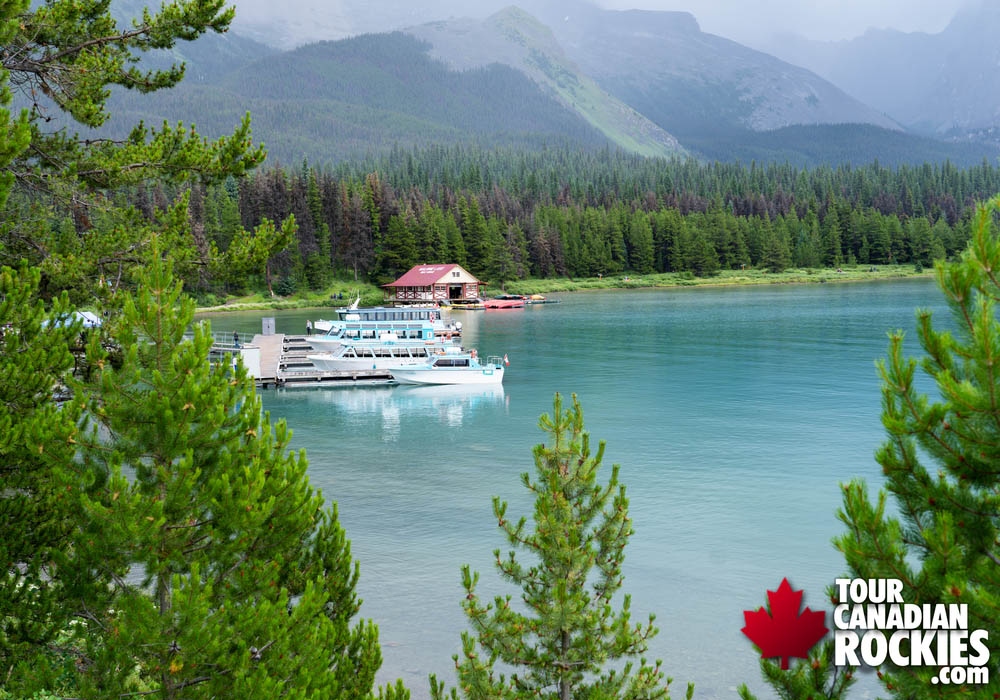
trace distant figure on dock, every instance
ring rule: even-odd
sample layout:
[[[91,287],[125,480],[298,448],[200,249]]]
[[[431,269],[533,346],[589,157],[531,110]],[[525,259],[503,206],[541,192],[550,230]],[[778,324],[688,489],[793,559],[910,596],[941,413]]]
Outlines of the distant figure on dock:
[[[311,335],[313,331],[313,327],[311,321],[312,320],[307,320],[306,323],[306,333],[307,335]]]
[[[233,336],[233,340],[235,348],[239,349],[240,347],[239,335],[238,331],[234,331]]]

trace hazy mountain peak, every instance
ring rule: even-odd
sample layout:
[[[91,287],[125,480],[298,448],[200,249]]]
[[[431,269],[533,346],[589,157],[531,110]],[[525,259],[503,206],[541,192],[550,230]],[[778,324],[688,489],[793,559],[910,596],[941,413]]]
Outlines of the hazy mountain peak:
[[[961,9],[943,30],[934,34],[887,29],[869,30],[855,39],[836,42],[817,42],[800,38],[784,39],[770,47],[776,54],[815,71],[851,94],[892,116],[908,127],[927,132],[974,131],[997,125],[1000,121],[1000,50],[994,39],[1000,31],[1000,4],[992,2],[971,2]]]
[[[646,155],[668,155],[684,152],[676,138],[632,108],[606,92],[569,60],[549,27],[518,6],[509,6],[481,21],[466,19],[430,23],[411,28],[406,31],[432,45],[431,55],[455,69],[471,69],[499,63],[513,67],[523,72],[573,112],[578,114],[607,136],[610,141],[627,150]]]

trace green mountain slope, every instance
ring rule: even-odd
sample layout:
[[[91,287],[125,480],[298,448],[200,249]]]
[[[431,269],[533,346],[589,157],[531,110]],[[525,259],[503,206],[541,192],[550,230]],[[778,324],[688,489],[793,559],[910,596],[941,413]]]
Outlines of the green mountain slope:
[[[549,28],[518,7],[509,7],[482,21],[466,19],[432,23],[408,29],[409,33],[433,44],[432,55],[457,69],[470,69],[499,62],[523,71],[562,103],[580,115],[609,138],[611,142],[629,151],[649,156],[667,156],[682,153],[683,149],[673,136],[638,112],[606,92],[567,58]]]
[[[625,11],[604,10],[577,3],[573,13],[560,17],[553,8],[545,16],[570,58],[603,87],[684,141],[689,135],[696,135],[701,127],[734,127],[762,131],[798,124],[867,123],[889,129],[899,129],[899,124],[849,95],[814,73],[721,37],[702,32],[695,18],[688,13],[629,10]]]
[[[148,96],[116,95],[114,113],[120,116],[107,130],[119,135],[140,117],[150,123],[193,119],[202,134],[212,137],[226,132],[249,110],[253,116],[254,138],[266,144],[272,159],[294,163],[305,157],[314,163],[331,162],[396,146],[406,147],[436,143],[459,143],[536,148],[546,144],[601,148],[609,143],[603,134],[522,73],[506,66],[494,65],[467,71],[454,71],[427,55],[429,46],[411,36],[397,33],[361,36],[334,42],[322,42],[266,57],[199,84],[183,84],[176,89]]]
[[[948,161],[959,167],[969,167],[981,164],[984,159],[994,162],[1000,152],[996,147],[977,143],[953,143],[865,124],[842,124],[838,125],[799,125],[761,132],[735,128],[719,128],[689,139],[685,144],[702,158],[727,162],[788,163],[797,167],[850,164],[858,167],[877,161],[884,166],[915,165]]]

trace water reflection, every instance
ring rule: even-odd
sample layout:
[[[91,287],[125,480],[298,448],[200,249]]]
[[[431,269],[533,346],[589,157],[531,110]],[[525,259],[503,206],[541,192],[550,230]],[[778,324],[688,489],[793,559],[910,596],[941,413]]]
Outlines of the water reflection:
[[[288,389],[275,392],[282,398],[315,405],[317,411],[321,407],[332,408],[356,421],[361,415],[381,420],[381,441],[394,442],[399,440],[401,422],[411,419],[423,423],[432,417],[449,428],[460,428],[476,412],[488,406],[506,405],[507,399],[502,386],[455,385],[451,386],[424,386],[401,385],[397,386],[372,386],[344,388]]]

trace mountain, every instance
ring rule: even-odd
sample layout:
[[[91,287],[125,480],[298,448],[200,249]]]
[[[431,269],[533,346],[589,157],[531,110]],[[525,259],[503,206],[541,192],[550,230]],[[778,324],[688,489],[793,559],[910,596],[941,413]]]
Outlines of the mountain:
[[[230,132],[248,110],[253,116],[254,139],[265,144],[273,161],[298,162],[305,157],[315,163],[328,163],[392,148],[447,143],[539,148],[549,144],[595,149],[609,145],[606,136],[520,71],[496,63],[475,70],[455,71],[428,55],[429,45],[403,33],[365,35],[335,42],[320,42],[266,57],[221,74],[204,83],[183,83],[175,89],[146,95],[116,93],[111,111],[115,116],[105,133],[120,136],[140,118],[148,124],[194,120],[201,135],[212,137]]]
[[[818,75],[727,39],[702,32],[695,18],[689,13],[629,10],[625,11],[602,10],[583,3],[572,3],[572,11],[565,11],[566,3],[546,4],[538,10],[572,60],[605,89],[681,139],[700,135],[706,127],[765,131],[800,124],[866,123],[889,129],[899,129],[895,121],[850,96]]]
[[[983,1],[960,10],[946,28],[937,34],[900,32],[893,30],[871,30],[854,39],[835,42],[816,42],[797,37],[781,37],[771,44],[771,50],[789,60],[810,68],[856,97],[889,114],[907,127],[924,132],[940,134],[976,132],[1000,126],[1000,45],[995,41],[1000,29],[1000,4]]]
[[[995,157],[998,149],[978,143],[947,144],[902,133],[896,124],[841,92],[815,74],[718,37],[701,32],[694,18],[684,13],[605,11],[574,0],[527,0],[544,20],[511,6],[482,19],[449,19],[413,27],[405,33],[375,34],[309,44],[281,52],[235,33],[209,34],[167,52],[152,52],[142,61],[147,67],[185,59],[189,76],[179,87],[147,96],[114,90],[108,110],[115,118],[94,136],[124,137],[134,123],[194,122],[206,138],[229,133],[248,110],[253,115],[254,139],[267,145],[272,160],[323,164],[380,153],[396,147],[454,144],[485,147],[598,149],[611,145],[642,155],[663,156],[687,153],[712,160],[786,161],[799,165],[880,162],[890,164],[945,160],[964,165]],[[126,13],[140,0],[115,0]],[[452,0],[427,0],[440,8]]]
[[[610,141],[626,150],[648,156],[666,156],[681,153],[682,149],[676,138],[638,112],[602,90],[593,79],[581,72],[565,55],[549,28],[521,9],[510,6],[482,21],[467,19],[433,23],[411,28],[407,32],[432,44],[431,56],[444,62],[457,71],[475,69],[499,63],[513,67],[527,75],[569,109],[578,114],[608,137]]]

